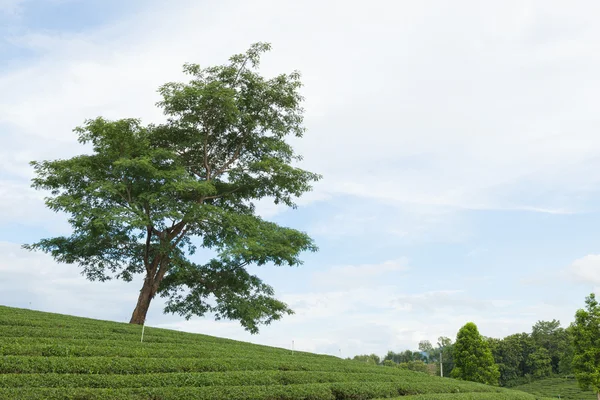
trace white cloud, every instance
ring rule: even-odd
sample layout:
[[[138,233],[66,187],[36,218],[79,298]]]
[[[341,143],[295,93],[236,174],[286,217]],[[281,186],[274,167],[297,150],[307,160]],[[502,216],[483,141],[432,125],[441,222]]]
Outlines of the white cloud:
[[[468,257],[476,257],[481,256],[481,255],[486,253],[488,250],[487,248],[478,247],[469,251],[466,255]]]
[[[19,12],[20,6],[27,0],[0,0],[0,14],[5,14],[11,16],[15,15]]]
[[[259,336],[252,336],[242,331],[236,323],[205,320],[177,321],[160,326],[222,336],[234,339],[289,348],[293,339],[298,350],[338,355],[341,348],[343,357],[373,352],[382,355],[388,350],[416,349],[419,341],[426,339],[435,342],[439,336],[446,336],[454,339],[459,328],[467,322],[472,321],[478,324],[483,335],[501,337],[517,332],[528,331],[539,318],[560,317],[567,315],[560,307],[538,304],[524,305],[511,300],[501,299],[484,300],[476,298],[461,290],[444,290],[401,294],[394,285],[376,286],[298,293],[282,293],[281,298],[296,312],[271,326],[263,327]]]
[[[600,285],[600,255],[596,254],[591,254],[576,260],[569,266],[568,271],[572,278],[580,282],[595,285]]]
[[[13,40],[44,55],[39,62],[0,76],[0,118],[35,140],[30,157],[50,156],[46,146],[60,140],[74,153],[72,129],[86,118],[102,114],[112,118],[138,115],[148,121],[161,118],[154,106],[157,85],[180,77],[179,68],[184,61],[197,61],[205,65],[222,61],[233,52],[242,51],[253,40],[273,40],[274,50],[263,62],[268,74],[298,68],[304,73],[308,132],[297,148],[306,156],[303,165],[325,175],[325,185],[319,185],[317,199],[333,195],[350,195],[405,204],[481,209],[520,209],[538,212],[572,212],[584,207],[571,196],[546,196],[547,192],[585,193],[594,175],[586,174],[598,166],[594,158],[600,151],[600,141],[594,131],[596,113],[590,106],[599,92],[594,78],[600,59],[593,50],[600,40],[594,19],[587,18],[598,5],[583,2],[566,12],[563,3],[513,2],[484,6],[476,2],[462,2],[462,7],[408,3],[375,2],[366,7],[358,3],[334,3],[305,2],[297,4],[264,0],[260,5],[228,4],[208,7],[203,3],[182,3],[141,11],[134,19],[76,36],[31,33]],[[236,26],[236,35],[224,35],[223,26]]]
[[[396,260],[389,260],[379,264],[345,265],[334,266],[323,271],[315,272],[312,277],[313,284],[318,286],[335,287],[355,287],[368,286],[381,279],[389,279],[390,273],[404,272],[409,269],[407,258],[401,258]]]
[[[360,199],[344,196],[337,201],[333,201],[328,204],[334,211],[312,223],[309,229],[310,234],[341,240],[363,237],[377,238],[379,246],[385,243],[411,243],[427,241],[463,242],[469,238],[470,234],[469,225],[456,210],[445,206],[435,206],[418,204],[396,203],[388,200]]]
[[[68,230],[68,226],[64,217],[45,208],[44,199],[45,193],[36,191],[18,181],[0,179],[0,224],[5,223],[16,223],[25,226],[39,226],[40,221],[44,221],[44,228],[50,231],[63,233]]]

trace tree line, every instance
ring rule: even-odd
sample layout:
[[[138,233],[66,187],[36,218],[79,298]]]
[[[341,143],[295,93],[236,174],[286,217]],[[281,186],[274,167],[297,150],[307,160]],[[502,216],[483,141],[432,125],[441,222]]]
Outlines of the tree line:
[[[417,351],[408,350],[401,352],[390,351],[382,358],[374,354],[354,356],[353,360],[429,373],[434,375],[466,380],[501,386],[510,387],[553,376],[575,376],[583,389],[593,389],[600,396],[600,307],[593,293],[586,300],[586,308],[577,311],[574,322],[564,329],[559,320],[539,321],[533,325],[530,332],[512,334],[501,339],[481,336],[475,323],[469,322],[460,329],[454,342],[450,338],[440,337],[435,346],[428,340],[420,341]]]

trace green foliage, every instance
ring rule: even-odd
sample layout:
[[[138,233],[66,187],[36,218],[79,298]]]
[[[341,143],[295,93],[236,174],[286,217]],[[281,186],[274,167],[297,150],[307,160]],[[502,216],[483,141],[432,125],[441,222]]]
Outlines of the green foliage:
[[[431,356],[434,350],[432,344],[427,340],[423,340],[425,341],[420,341],[418,347],[419,351],[423,352],[425,353],[428,361]]]
[[[528,362],[528,366],[533,373],[532,376],[537,379],[538,379],[550,376],[552,372],[552,360],[550,356],[550,352],[546,348],[542,347],[537,347],[533,353],[529,355]]]
[[[397,363],[389,359],[382,361],[382,366],[397,368],[404,370],[408,370],[418,372],[434,375],[430,365],[426,364],[423,360],[416,360]]]
[[[532,334],[523,333],[510,335],[502,339],[487,339],[500,372],[500,386],[513,386],[554,375],[560,374],[564,376],[572,373],[570,364],[573,356],[573,349],[568,329],[561,328],[558,320],[538,321],[532,328]]]
[[[450,377],[454,366],[454,346],[450,338],[442,336],[438,338],[437,347],[438,348],[434,348],[432,355],[433,359],[437,362],[436,373],[439,374],[440,370],[440,363],[443,367],[443,376]]]
[[[437,346],[440,348],[444,348],[448,347],[452,345],[452,341],[450,338],[442,336],[441,335],[438,339]]]
[[[584,389],[591,389],[600,395],[600,306],[593,293],[585,299],[586,308],[578,310],[575,315],[575,320],[571,327],[571,333],[573,340],[573,348],[574,352],[573,361],[573,369],[579,385]]]
[[[420,352],[416,351],[407,350],[403,352],[397,353],[392,351],[388,351],[388,352],[384,358],[384,360],[390,360],[396,363],[405,363],[405,362],[421,360],[422,361],[426,359]]]
[[[484,338],[492,354],[499,371],[499,386],[511,387],[556,375],[567,376],[572,373],[573,348],[572,343],[572,328],[563,329],[557,319],[550,321],[538,321],[532,328],[531,334],[525,333],[513,334],[502,339],[492,338]],[[453,357],[455,346],[448,337],[439,337],[436,347],[431,346],[429,341],[421,341],[418,348],[422,351],[427,351],[428,356],[427,361],[431,368],[435,370],[435,375],[440,373],[440,360],[442,360],[444,376],[453,376],[454,361]],[[408,351],[397,353],[390,351],[385,358],[392,366],[414,360],[414,352]]]
[[[469,393],[435,394],[413,395],[398,398],[398,400],[443,400],[447,399],[454,400],[542,400],[547,399],[542,397],[534,397],[525,393],[517,393],[511,392],[509,393]]]
[[[571,349],[570,339],[567,331],[560,326],[560,321],[556,320],[550,321],[538,321],[532,328],[531,336],[536,347],[546,349],[550,358],[551,369],[551,373],[558,374],[558,373],[567,374],[571,372],[569,367],[564,362],[561,369],[560,360],[568,356],[568,353]]]
[[[145,327],[144,343],[140,342],[141,326],[115,323],[4,307],[0,307],[0,399],[40,400],[44,399],[168,400],[202,399],[261,400],[322,400],[387,398],[430,393],[438,397],[445,393],[468,394],[474,398],[535,400],[532,396],[523,396],[503,389],[474,383],[439,378],[397,367],[387,368],[364,362],[346,361],[333,357],[256,345],[202,335]],[[421,361],[412,361],[416,364],[426,365]]]
[[[286,140],[288,136],[301,137],[304,132],[300,76],[296,71],[266,79],[257,72],[261,54],[271,48],[269,44],[257,43],[245,53],[231,57],[228,64],[205,68],[190,63],[183,67],[190,80],[184,83],[167,83],[159,88],[162,99],[158,104],[167,116],[164,124],[143,126],[138,119],[107,120],[100,117],[87,121],[75,131],[81,143],[91,145],[91,153],[63,160],[32,162],[35,172],[33,187],[47,191],[46,205],[54,211],[66,213],[73,230],[72,235],[43,239],[25,248],[48,252],[59,262],[78,264],[88,279],[102,281],[116,278],[131,281],[134,275],[145,274],[145,279],[131,323],[143,324],[150,302],[157,293],[168,300],[165,311],[188,317],[211,313],[218,319],[238,320],[249,332],[256,333],[259,327],[292,312],[286,305],[275,298],[273,288],[246,270],[246,266],[267,264],[295,266],[302,264],[299,256],[302,251],[317,251],[313,241],[305,233],[266,221],[255,214],[255,200],[270,198],[277,204],[295,207],[294,198],[310,190],[319,175],[292,166],[300,158]],[[215,257],[198,265],[188,258],[199,248],[211,249]]]
[[[370,364],[377,365],[381,363],[381,360],[379,356],[375,354],[372,354],[368,355],[357,355],[352,358],[352,360],[357,361],[364,362]]]
[[[563,375],[570,375],[574,372],[572,368],[574,353],[573,341],[572,328],[569,326],[565,331],[566,336],[565,341],[561,343],[560,348],[559,370],[559,374]]]
[[[429,374],[431,371],[428,365],[424,362],[420,360],[415,360],[417,361],[410,361],[398,364],[398,368]]]
[[[453,355],[453,347],[452,340],[446,337],[438,337],[437,347],[434,347],[429,341],[425,340],[419,343],[419,352],[407,350],[403,352],[396,353],[392,351],[388,351],[382,363],[385,366],[399,367],[406,369],[413,370],[439,376],[440,370],[440,359],[442,360],[444,376],[450,376],[452,370],[454,366]]]
[[[530,369],[531,363],[527,361],[534,350],[534,344],[530,336],[525,333],[520,334],[514,334],[497,341],[496,345],[490,347],[499,369],[500,375],[499,381],[501,386],[512,386],[521,382],[525,375],[530,375]]]
[[[489,384],[494,385],[498,385],[499,373],[498,368],[487,343],[479,333],[477,326],[470,321],[459,330],[454,347],[454,356],[455,366],[452,372],[452,377],[459,379]]]

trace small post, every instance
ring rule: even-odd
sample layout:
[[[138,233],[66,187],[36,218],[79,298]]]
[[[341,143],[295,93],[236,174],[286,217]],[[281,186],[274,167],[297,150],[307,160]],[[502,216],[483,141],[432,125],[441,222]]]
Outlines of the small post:
[[[145,327],[145,321],[144,319],[142,330],[141,339],[142,344],[143,342],[144,333]]]
[[[443,347],[440,352],[440,375],[443,379]]]

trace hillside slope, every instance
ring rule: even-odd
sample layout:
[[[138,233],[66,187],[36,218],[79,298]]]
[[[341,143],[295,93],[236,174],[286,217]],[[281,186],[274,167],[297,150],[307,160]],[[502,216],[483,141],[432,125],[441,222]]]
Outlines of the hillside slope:
[[[202,335],[145,327],[144,343],[140,343],[141,327],[130,325],[0,306],[0,399],[67,399],[170,400],[193,399],[306,399],[319,400],[387,398],[420,394],[428,394],[417,399],[512,399],[535,400],[536,396],[472,383],[438,378],[415,372],[342,360],[334,357],[267,347]]]
[[[591,391],[584,391],[580,389],[575,379],[571,379],[556,377],[558,378],[549,378],[540,380],[527,384],[514,387],[513,389],[522,391],[536,395],[570,400],[596,400],[597,398],[596,394],[590,390]]]

